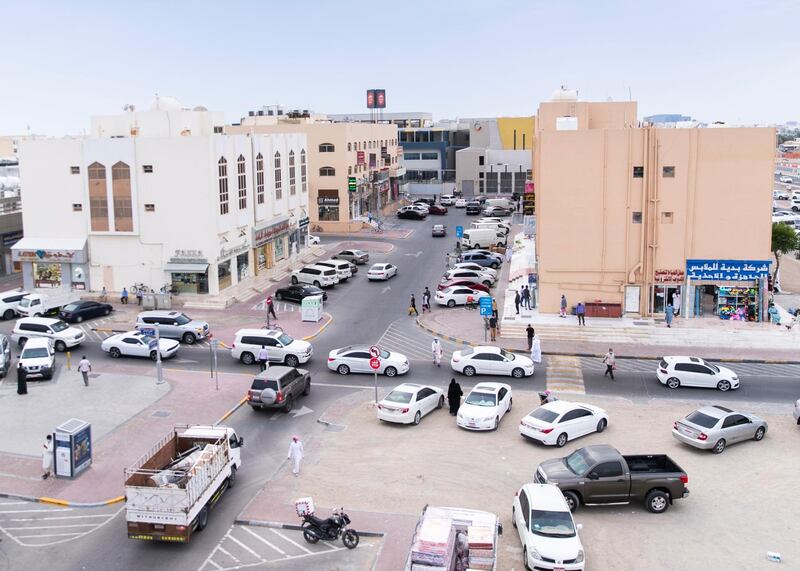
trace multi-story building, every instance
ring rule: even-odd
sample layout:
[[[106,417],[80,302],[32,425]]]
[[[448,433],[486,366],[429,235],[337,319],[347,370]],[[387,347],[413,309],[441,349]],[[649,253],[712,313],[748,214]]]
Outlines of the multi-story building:
[[[87,137],[23,141],[20,152],[25,237],[13,247],[13,259],[22,264],[24,287],[65,287],[117,291],[139,282],[155,289],[170,283],[185,292],[214,295],[254,275],[282,265],[305,246],[308,222],[308,146],[303,133],[224,135],[222,115],[202,108],[184,109],[170,98],[158,97],[150,111],[95,117]]]
[[[238,124],[226,126],[226,132],[231,134],[302,133],[308,140],[309,171],[308,176],[311,225],[327,231],[344,231],[361,228],[368,214],[388,213],[396,208],[399,195],[399,181],[404,173],[398,161],[397,127],[392,124],[364,123],[335,123],[302,111],[285,113],[279,109],[268,108],[257,112],[251,112]]]
[[[542,103],[538,110],[534,168],[537,214],[538,283],[541,312],[558,312],[562,293],[571,307],[581,300],[604,314],[662,315],[668,303],[679,305],[681,315],[729,317],[747,306],[755,307],[758,318],[765,317],[767,275],[770,265],[772,185],[775,162],[775,133],[773,128],[657,128],[637,123],[637,102],[581,102],[575,93],[559,91],[551,102]]]
[[[402,163],[406,170],[406,180],[413,181],[454,182],[456,178],[456,153],[470,145],[470,126],[468,122],[443,120],[433,124],[420,127],[409,127],[399,129],[398,138],[403,151],[403,158]]]
[[[22,220],[20,196],[19,166],[16,154],[9,156],[0,156],[0,274],[7,274],[13,272],[13,266],[11,256],[11,246],[22,238]]]

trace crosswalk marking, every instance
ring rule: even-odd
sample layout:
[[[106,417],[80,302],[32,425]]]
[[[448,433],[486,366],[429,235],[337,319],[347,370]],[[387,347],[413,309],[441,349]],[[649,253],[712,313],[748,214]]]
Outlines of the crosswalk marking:
[[[585,390],[580,357],[556,356],[548,356],[546,370],[546,383],[547,389],[558,393],[585,394]]]
[[[378,341],[379,346],[390,351],[398,352],[405,355],[411,360],[417,360],[432,361],[432,346],[433,336],[421,330],[415,328],[412,333],[407,331],[403,319],[391,323]],[[439,339],[442,346],[442,362],[446,363],[450,360],[454,351],[461,350],[463,347],[443,339]]]
[[[736,363],[716,362],[712,359],[711,362],[731,369],[739,376],[800,377],[800,365],[792,364],[748,363]],[[617,358],[617,373],[637,373],[655,375],[660,360],[640,359],[621,359]],[[581,357],[581,365],[584,371],[599,372],[605,372],[605,366],[601,358]]]
[[[287,557],[289,557],[286,552],[259,535],[253,532],[249,528],[242,526],[244,527],[239,528],[246,532],[259,541],[263,543],[272,549],[281,554]]]

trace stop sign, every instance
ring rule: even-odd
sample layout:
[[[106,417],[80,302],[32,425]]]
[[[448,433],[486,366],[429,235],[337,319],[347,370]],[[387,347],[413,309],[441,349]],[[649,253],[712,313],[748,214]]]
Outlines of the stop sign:
[[[369,363],[371,368],[375,370],[379,369],[380,367],[380,360],[374,357],[370,359]]]

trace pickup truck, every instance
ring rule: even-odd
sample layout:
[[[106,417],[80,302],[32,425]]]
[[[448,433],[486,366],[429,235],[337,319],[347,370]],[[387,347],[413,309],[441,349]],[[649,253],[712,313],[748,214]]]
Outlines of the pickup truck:
[[[610,445],[596,445],[577,449],[567,457],[548,460],[540,464],[533,479],[537,483],[549,483],[557,485],[563,494],[571,511],[577,510],[581,503],[588,505],[605,504],[623,504],[642,500],[650,513],[664,513],[674,500],[688,497],[688,476],[677,464],[666,455],[622,455]]]
[[[32,293],[22,298],[17,305],[16,312],[23,317],[40,317],[52,312],[56,312],[64,306],[74,302],[80,301],[80,296],[76,293],[69,291],[59,291],[57,290],[46,294]]]

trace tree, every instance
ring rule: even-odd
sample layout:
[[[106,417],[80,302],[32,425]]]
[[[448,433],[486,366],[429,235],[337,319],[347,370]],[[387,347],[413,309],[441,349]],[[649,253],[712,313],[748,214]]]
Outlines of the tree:
[[[780,260],[782,255],[797,249],[800,241],[792,225],[781,223],[772,223],[772,233],[771,250],[775,256],[776,262],[775,274],[773,276],[773,283],[780,267]]]

